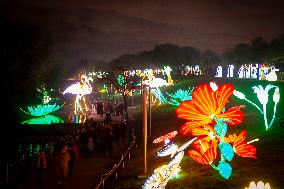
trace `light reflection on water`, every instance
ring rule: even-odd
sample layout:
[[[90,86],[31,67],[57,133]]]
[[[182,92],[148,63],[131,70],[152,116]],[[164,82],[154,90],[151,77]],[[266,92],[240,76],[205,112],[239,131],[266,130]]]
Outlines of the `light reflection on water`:
[[[27,158],[32,158],[36,157],[41,150],[45,151],[46,153],[50,153],[50,152],[54,153],[54,146],[49,143],[42,143],[44,144],[36,143],[30,143],[28,144],[19,144],[18,147],[18,154],[23,155]]]
[[[52,115],[47,115],[39,117],[34,117],[21,122],[21,124],[43,124],[47,125],[51,124],[68,123],[84,123],[86,121],[87,117],[87,115],[85,114],[73,115],[69,114],[65,119],[63,119],[60,117]]]

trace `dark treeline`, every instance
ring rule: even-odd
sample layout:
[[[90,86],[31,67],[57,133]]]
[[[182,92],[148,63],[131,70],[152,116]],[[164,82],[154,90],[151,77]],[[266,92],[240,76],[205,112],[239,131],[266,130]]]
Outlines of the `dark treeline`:
[[[251,40],[250,43],[240,43],[229,49],[224,53],[220,55],[211,50],[207,50],[203,52],[195,47],[188,46],[184,47],[180,47],[169,43],[164,44],[156,45],[153,50],[149,51],[142,52],[135,54],[126,54],[119,57],[111,62],[112,65],[123,65],[130,68],[146,68],[150,66],[157,66],[170,65],[175,67],[179,67],[183,65],[195,65],[197,64],[205,68],[219,65],[230,64],[235,64],[237,65],[255,63],[274,64],[284,64],[284,33],[280,37],[269,42],[264,40],[259,37]]]

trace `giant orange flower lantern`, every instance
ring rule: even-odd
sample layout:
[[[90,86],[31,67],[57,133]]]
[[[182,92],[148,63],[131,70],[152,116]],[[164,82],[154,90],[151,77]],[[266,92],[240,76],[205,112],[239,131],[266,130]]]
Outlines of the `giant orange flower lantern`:
[[[189,150],[187,154],[200,164],[209,164],[213,168],[219,172],[221,176],[227,179],[231,176],[232,168],[229,162],[233,159],[235,153],[243,157],[247,157],[256,158],[256,148],[245,141],[245,131],[238,136],[235,134],[226,137],[227,131],[227,126],[240,124],[243,120],[243,114],[241,111],[241,106],[237,106],[227,109],[226,105],[234,90],[234,86],[230,84],[225,84],[213,90],[208,84],[202,84],[195,89],[192,94],[192,100],[185,101],[176,109],[177,117],[187,120],[186,123],[181,127],[180,131],[182,134],[191,135],[198,137],[193,143],[194,150]],[[218,148],[220,152],[221,159],[216,166],[214,162],[217,158]]]

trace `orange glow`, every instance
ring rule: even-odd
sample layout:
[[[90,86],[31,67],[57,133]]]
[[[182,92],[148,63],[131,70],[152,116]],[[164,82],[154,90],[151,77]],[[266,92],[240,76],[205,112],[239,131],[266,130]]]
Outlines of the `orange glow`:
[[[190,150],[188,151],[188,155],[198,162],[198,163],[203,164],[209,164],[213,162],[216,159],[217,155],[217,143],[215,142],[210,143],[206,141],[203,141],[199,140],[194,142],[195,144],[195,149],[199,150],[199,152],[194,150]],[[198,144],[199,142],[199,146]]]
[[[256,154],[256,149],[253,145],[247,144],[246,140],[245,142],[246,136],[246,132],[245,130],[241,132],[240,135],[236,136],[235,134],[233,135],[229,135],[225,140],[231,143],[232,143],[234,151],[240,156],[243,157],[258,158],[254,155]]]
[[[221,86],[214,92],[208,84],[202,84],[193,91],[192,96],[192,100],[185,101],[178,107],[176,111],[177,117],[188,120],[189,121],[182,126],[181,131],[184,134],[189,134],[195,127],[202,126],[210,124],[215,123],[215,119],[221,118],[226,121],[230,125],[235,125],[241,123],[243,120],[243,114],[240,110],[240,107],[235,107],[231,108],[225,112],[222,111],[226,104],[229,98],[232,94],[234,90],[233,85],[229,84],[225,84]]]
[[[172,131],[174,132],[171,132],[158,138],[153,141],[153,143],[160,143],[160,142],[168,140],[175,137],[178,133],[177,131]]]

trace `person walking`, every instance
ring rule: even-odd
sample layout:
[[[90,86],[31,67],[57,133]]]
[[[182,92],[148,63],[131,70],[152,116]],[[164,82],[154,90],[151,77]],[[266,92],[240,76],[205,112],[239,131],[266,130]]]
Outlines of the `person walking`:
[[[90,136],[87,146],[88,150],[87,153],[88,151],[87,157],[92,157],[93,156],[94,148],[93,138],[91,137]]]
[[[60,151],[57,155],[57,165],[56,169],[58,178],[58,184],[65,184],[67,179],[68,167],[68,163],[70,160],[70,156],[67,150],[68,150],[68,146],[66,144]]]
[[[78,158],[78,149],[76,144],[71,145],[68,149],[68,152],[70,156],[70,161],[68,163],[68,170],[69,176],[72,176],[75,163],[75,162]]]
[[[44,151],[42,151],[44,150],[40,151],[37,158],[37,162],[36,166],[38,174],[38,183],[43,184],[45,180],[46,166],[46,156]]]

